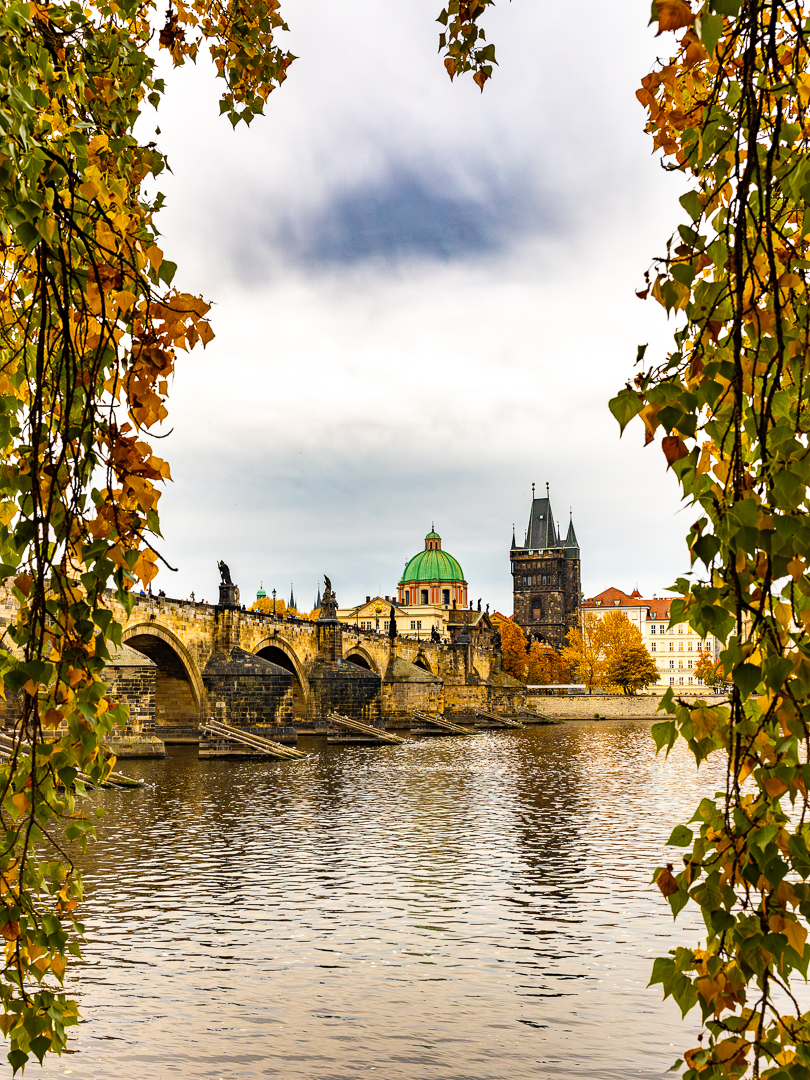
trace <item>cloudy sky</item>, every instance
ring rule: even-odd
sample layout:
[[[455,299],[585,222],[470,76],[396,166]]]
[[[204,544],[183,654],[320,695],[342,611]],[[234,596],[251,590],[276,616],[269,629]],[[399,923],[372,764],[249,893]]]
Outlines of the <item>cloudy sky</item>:
[[[677,179],[663,174],[651,151],[634,90],[663,45],[646,26],[650,0],[500,3],[487,24],[500,64],[482,96],[471,80],[450,84],[437,53],[439,1],[283,0],[290,48],[299,58],[262,117],[235,132],[218,114],[219,85],[205,63],[172,73],[158,120],[173,174],[160,180],[168,202],[161,219],[166,255],[180,264],[176,283],[214,302],[215,342],[180,360],[171,405],[173,433],[161,446],[175,477],[161,501],[166,556],[179,572],[162,571],[157,583],[170,595],[215,599],[218,558],[226,560],[248,603],[260,583],[286,597],[292,580],[303,607],[311,604],[321,574],[329,573],[343,605],[375,592],[393,593],[406,559],[420,549],[432,521],[464,569],[472,597],[511,613],[509,549],[513,521],[520,537],[527,523],[532,483],[550,486],[553,507],[563,529],[572,510],[582,550],[583,587],[588,596],[610,585],[660,593],[686,568],[683,537],[691,520],[658,448],[644,451],[633,424],[621,442],[606,403],[632,372],[638,343],[663,353],[671,332],[659,305],[635,298],[646,268],[676,224]],[[140,132],[151,138],[152,116]]]

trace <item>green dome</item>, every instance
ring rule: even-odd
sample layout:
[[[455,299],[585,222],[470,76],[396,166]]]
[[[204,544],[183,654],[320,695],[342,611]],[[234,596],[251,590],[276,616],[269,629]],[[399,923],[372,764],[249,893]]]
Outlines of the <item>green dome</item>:
[[[263,588],[263,583],[257,592],[256,597],[258,599],[265,598],[267,595],[266,591]]]
[[[435,539],[436,540],[440,540],[441,538],[439,534],[432,528],[430,532],[425,536],[425,540]]]
[[[418,553],[407,563],[399,584],[406,584],[410,582],[431,581],[453,581],[464,582],[463,570],[457,560],[445,551],[441,550],[426,550]],[[439,535],[433,534],[437,540]]]

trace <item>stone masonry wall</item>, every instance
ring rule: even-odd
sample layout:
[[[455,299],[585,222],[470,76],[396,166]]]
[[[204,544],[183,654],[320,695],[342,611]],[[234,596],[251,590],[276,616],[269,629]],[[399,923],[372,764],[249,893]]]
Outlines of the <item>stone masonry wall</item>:
[[[442,683],[437,681],[421,683],[411,682],[383,682],[381,700],[382,714],[388,726],[396,726],[409,727],[414,710],[432,713],[441,713],[444,709],[444,696]]]
[[[661,697],[656,695],[627,696],[621,695],[582,695],[560,696],[534,694],[530,691],[526,698],[528,707],[552,719],[663,719],[664,715],[657,712]],[[706,695],[700,698],[708,704],[715,704],[726,700],[725,698]]]
[[[117,729],[115,734],[155,733],[156,671],[155,665],[146,665],[109,667],[105,669],[104,678],[109,688],[110,695],[116,700],[129,706],[129,723],[125,729]]]

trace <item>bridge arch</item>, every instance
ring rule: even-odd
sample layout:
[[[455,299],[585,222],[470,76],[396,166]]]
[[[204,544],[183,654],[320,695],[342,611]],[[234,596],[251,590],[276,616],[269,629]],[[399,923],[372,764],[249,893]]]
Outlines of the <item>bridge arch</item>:
[[[420,650],[413,663],[420,668],[430,674],[434,674],[434,673],[427,658],[424,653]]]
[[[157,666],[155,694],[156,714],[156,727],[160,733],[170,734],[173,728],[177,734],[194,735],[200,722],[204,690],[201,676],[196,663],[182,641],[167,628],[151,622],[127,626],[122,636],[124,644],[148,657]]]
[[[309,697],[309,682],[305,674],[300,660],[293,646],[281,636],[272,636],[264,639],[257,644],[254,649],[254,654],[275,664],[290,672],[293,676],[293,700],[294,716],[301,718],[307,716],[307,705]]]
[[[366,649],[359,645],[356,645],[349,648],[344,658],[348,662],[350,662],[371,671],[376,674],[380,674],[378,666],[373,657]]]

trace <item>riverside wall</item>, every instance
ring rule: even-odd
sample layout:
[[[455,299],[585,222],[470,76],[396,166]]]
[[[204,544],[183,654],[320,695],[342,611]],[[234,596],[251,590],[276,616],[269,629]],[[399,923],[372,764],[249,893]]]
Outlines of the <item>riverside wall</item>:
[[[530,692],[526,696],[530,708],[552,719],[566,720],[623,719],[664,719],[664,714],[657,713],[661,699],[661,695],[641,695],[633,696],[600,694],[561,696]],[[698,697],[707,704],[716,704],[726,700],[725,696],[708,695],[704,693],[683,695],[689,699]]]

